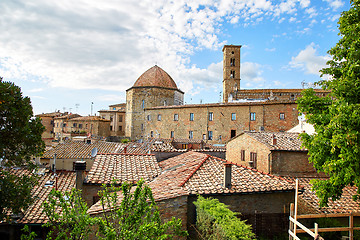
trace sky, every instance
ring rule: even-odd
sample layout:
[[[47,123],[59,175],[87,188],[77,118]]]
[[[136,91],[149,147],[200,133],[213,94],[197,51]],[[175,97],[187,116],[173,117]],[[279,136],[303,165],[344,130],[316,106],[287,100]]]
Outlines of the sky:
[[[96,113],[112,104],[124,103],[126,99],[125,93],[143,72],[155,65],[160,66],[173,78],[179,88],[185,91],[185,104],[214,103],[221,101],[222,81],[222,45],[241,45],[241,89],[272,88],[302,88],[304,81],[308,85],[321,79],[319,71],[331,57],[326,52],[338,42],[338,22],[341,12],[348,10],[351,6],[348,0],[281,0],[276,1],[260,0],[187,0],[143,0],[139,1],[127,0],[63,0],[59,1],[39,0],[0,0],[0,75],[6,81],[13,82],[20,87],[24,95],[30,97],[33,106],[34,114],[46,113],[60,110],[87,115]]]

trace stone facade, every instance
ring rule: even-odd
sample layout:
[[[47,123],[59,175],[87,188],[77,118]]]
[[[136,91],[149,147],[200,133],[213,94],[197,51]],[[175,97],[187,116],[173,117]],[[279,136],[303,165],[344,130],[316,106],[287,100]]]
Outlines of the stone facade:
[[[158,106],[177,105],[183,104],[183,92],[177,89],[175,82],[171,78],[165,71],[158,67],[155,66],[144,73],[131,88],[126,91],[126,124],[125,135],[133,139],[137,139],[145,137],[145,123],[148,116],[145,112],[146,108]],[[159,79],[156,79],[155,85],[151,86],[154,74],[159,74]],[[139,80],[143,81],[139,84]]]
[[[228,102],[229,98],[232,99],[236,97],[236,93],[240,88],[240,50],[241,46],[231,45],[225,45],[223,48],[223,102]]]
[[[41,122],[45,128],[45,130],[42,134],[42,139],[45,140],[49,139],[53,139],[55,135],[54,131],[54,127],[55,125],[54,120],[55,118],[63,115],[63,113],[57,112],[52,112],[54,113],[49,113],[39,114],[35,116],[41,118]]]
[[[100,117],[110,121],[110,136],[125,136],[125,129],[126,125],[125,124],[126,120],[125,119],[126,107],[126,103],[124,103],[120,104],[110,105],[108,110],[101,110],[99,111]]]
[[[211,104],[190,105],[174,106],[166,106],[149,108],[145,109],[145,128],[144,132],[145,136],[150,137],[196,139],[202,139],[210,143],[225,143],[233,137],[244,131],[286,131],[298,124],[298,112],[294,101],[281,102],[277,101],[268,101],[266,102],[251,102],[243,103]],[[283,113],[284,119],[280,121],[280,113]]]
[[[238,136],[227,143],[226,159],[231,162],[237,163],[238,164],[255,168],[263,172],[275,175],[295,177],[315,177],[324,176],[318,172],[308,160],[307,150],[302,149],[296,150],[290,149],[292,150],[283,149],[276,144],[272,147],[257,140],[245,133]]]
[[[86,116],[88,117],[83,117],[73,118],[69,120],[68,119],[67,125],[68,123],[68,131],[70,127],[70,132],[84,133],[94,135],[98,137],[106,137],[110,136],[110,120],[107,120],[102,118],[98,116]]]

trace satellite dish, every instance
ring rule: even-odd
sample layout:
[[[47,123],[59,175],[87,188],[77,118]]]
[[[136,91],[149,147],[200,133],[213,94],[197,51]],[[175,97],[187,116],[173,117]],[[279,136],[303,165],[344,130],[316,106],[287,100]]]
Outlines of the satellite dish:
[[[98,153],[98,149],[96,147],[92,149],[91,152],[91,156],[92,158],[96,157],[97,153]]]

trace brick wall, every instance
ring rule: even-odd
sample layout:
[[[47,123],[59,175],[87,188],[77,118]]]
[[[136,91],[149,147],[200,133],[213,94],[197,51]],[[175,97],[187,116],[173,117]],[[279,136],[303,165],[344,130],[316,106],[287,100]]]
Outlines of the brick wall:
[[[174,137],[189,139],[189,131],[192,131],[193,139],[203,139],[204,134],[208,143],[223,143],[231,139],[231,130],[236,135],[244,131],[258,131],[262,128],[266,131],[285,131],[290,129],[298,124],[298,113],[296,107],[296,103],[292,102],[286,103],[248,103],[226,104],[212,104],[192,105],[161,107],[145,109],[145,115],[150,115],[150,121],[145,120],[145,135],[150,136],[152,131],[154,137],[171,138],[171,131],[174,131]],[[286,120],[279,120],[279,113],[285,113]],[[213,136],[212,140],[209,140],[208,131],[212,131]],[[255,120],[250,120],[250,113],[255,113]],[[209,121],[209,113],[213,112],[213,120]],[[194,120],[190,121],[190,113],[194,113]],[[232,120],[232,113],[236,113],[236,120]],[[178,121],[174,120],[174,114],[178,114]],[[162,116],[160,121],[156,118],[159,114]]]

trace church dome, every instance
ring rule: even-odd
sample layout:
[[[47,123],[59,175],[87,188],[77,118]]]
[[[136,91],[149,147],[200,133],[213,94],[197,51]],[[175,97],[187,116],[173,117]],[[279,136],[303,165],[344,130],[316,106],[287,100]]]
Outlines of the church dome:
[[[177,86],[173,79],[172,79],[168,73],[167,73],[161,68],[156,65],[155,65],[143,73],[136,81],[133,86],[134,87],[140,87],[151,86],[162,87],[166,88],[177,89]]]

